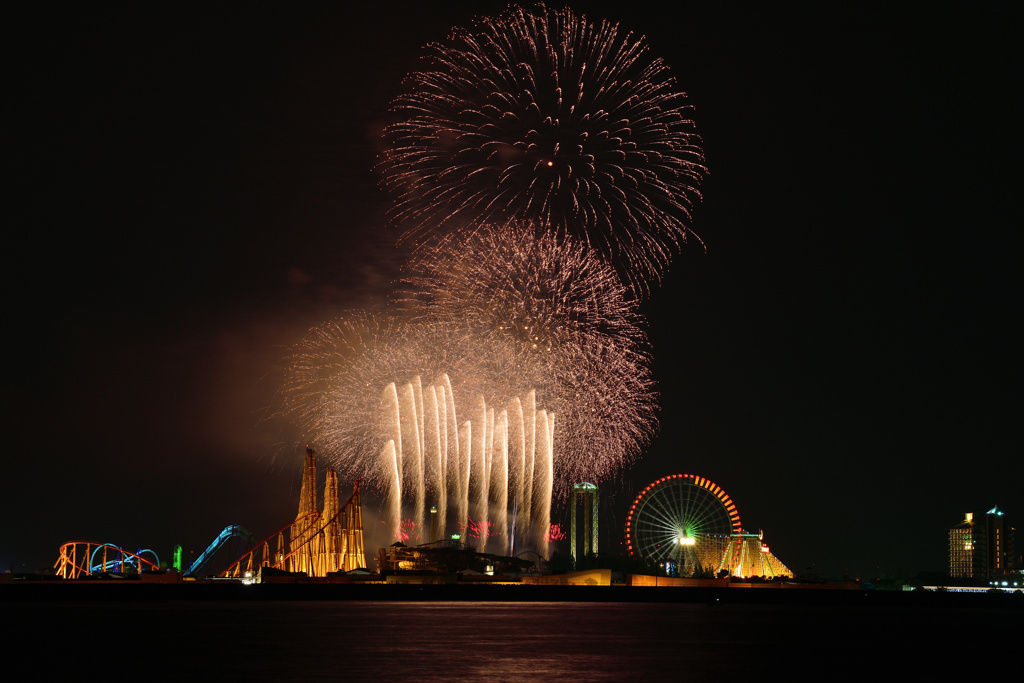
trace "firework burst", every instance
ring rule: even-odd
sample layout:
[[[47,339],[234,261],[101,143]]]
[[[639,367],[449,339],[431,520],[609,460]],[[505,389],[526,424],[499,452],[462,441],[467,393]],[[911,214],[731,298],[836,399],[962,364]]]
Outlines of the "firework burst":
[[[504,227],[483,226],[459,239],[444,240],[422,250],[409,268],[399,300],[415,323],[443,329],[464,340],[460,346],[474,349],[475,361],[464,365],[468,376],[484,377],[493,400],[503,401],[534,388],[540,403],[556,413],[555,489],[563,495],[575,481],[604,479],[635,458],[650,439],[656,426],[656,394],[650,372],[642,315],[615,272],[591,250],[569,238],[561,240],[528,224],[514,223]]]
[[[646,340],[637,306],[613,268],[601,261],[593,251],[571,237],[561,239],[531,223],[515,222],[504,225],[484,225],[463,234],[460,238],[443,240],[422,248],[408,267],[400,302],[417,320],[440,321],[448,325],[469,324],[477,334],[506,336],[520,346],[523,352],[534,357],[569,348],[578,353],[600,345],[634,346]]]
[[[482,19],[474,29],[455,29],[448,43],[429,45],[425,68],[407,77],[407,91],[392,103],[397,120],[384,132],[388,147],[379,163],[384,185],[397,196],[393,216],[413,239],[438,230],[450,233],[484,222],[502,224],[525,218],[550,226],[558,235],[572,234],[614,262],[632,288],[642,291],[666,269],[674,251],[686,239],[692,208],[700,198],[698,187],[706,172],[701,147],[684,94],[677,90],[664,62],[650,56],[644,40],[607,22],[593,23],[567,9],[553,11],[540,4],[533,9],[512,8],[500,18]]]
[[[567,539],[568,535],[561,524],[551,524],[547,536],[547,542],[552,543]]]

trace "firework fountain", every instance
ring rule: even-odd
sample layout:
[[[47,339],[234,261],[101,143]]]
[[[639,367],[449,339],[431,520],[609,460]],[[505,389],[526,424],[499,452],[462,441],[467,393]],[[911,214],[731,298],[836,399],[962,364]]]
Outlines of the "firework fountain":
[[[498,412],[479,395],[470,409],[472,418],[459,424],[449,376],[443,375],[424,388],[418,378],[400,387],[389,383],[381,398],[381,411],[393,434],[380,453],[380,468],[386,484],[388,519],[402,520],[402,499],[412,498],[414,527],[422,528],[429,497],[436,505],[442,538],[450,510],[457,524],[474,519],[479,551],[515,553],[516,549],[528,548],[545,555],[550,520],[554,459],[554,415],[536,407],[535,392],[514,399]]]

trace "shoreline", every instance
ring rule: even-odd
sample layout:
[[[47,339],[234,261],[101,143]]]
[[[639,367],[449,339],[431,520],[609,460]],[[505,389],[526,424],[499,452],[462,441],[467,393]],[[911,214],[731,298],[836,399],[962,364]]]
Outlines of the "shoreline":
[[[784,590],[711,587],[551,586],[426,584],[244,584],[231,582],[146,583],[138,581],[15,581],[0,585],[0,603],[32,602],[127,601],[239,602],[316,601],[429,602],[583,602],[606,603],[702,603],[710,605],[805,605],[933,608],[1010,609],[1024,610],[1024,593],[996,591],[979,593],[962,593],[924,590],[902,591],[847,589],[823,589],[811,586],[793,586]]]

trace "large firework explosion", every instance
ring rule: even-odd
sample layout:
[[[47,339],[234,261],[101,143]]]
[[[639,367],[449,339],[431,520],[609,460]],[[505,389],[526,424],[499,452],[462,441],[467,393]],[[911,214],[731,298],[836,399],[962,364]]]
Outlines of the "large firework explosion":
[[[534,389],[538,405],[555,413],[555,490],[563,495],[576,480],[603,480],[636,458],[655,432],[657,403],[640,316],[613,269],[580,244],[519,224],[507,229],[482,228],[459,239],[448,239],[423,250],[410,265],[392,315],[351,314],[313,329],[293,351],[284,392],[285,409],[345,474],[374,480],[379,449],[387,439],[388,427],[381,422],[380,395],[387,383],[403,384],[418,376],[425,385],[444,372],[451,378],[457,407],[467,408],[481,395],[490,405],[502,405]]]
[[[470,325],[477,334],[499,333],[517,340],[524,352],[532,356],[570,348],[575,353],[609,344],[630,348],[646,340],[636,303],[614,270],[592,250],[571,237],[560,239],[536,224],[515,222],[505,225],[482,225],[455,238],[438,240],[420,249],[408,266],[398,300],[415,320]]]
[[[478,395],[492,405],[505,405],[514,397],[536,390],[538,406],[555,412],[555,489],[562,495],[579,479],[603,480],[636,457],[652,435],[656,422],[656,397],[645,356],[634,348],[601,344],[585,351],[564,346],[549,352],[527,353],[519,340],[501,333],[489,335],[461,325],[397,322],[386,316],[356,313],[315,327],[292,351],[283,391],[284,413],[300,426],[343,476],[366,479],[371,485],[380,485],[378,456],[390,433],[381,408],[381,395],[388,382],[402,385],[419,377],[424,386],[444,372],[451,377],[455,403],[462,411],[460,421],[468,417]]]
[[[502,401],[531,388],[537,390],[538,404],[556,412],[555,488],[561,490],[582,478],[603,479],[635,458],[648,442],[656,424],[656,395],[651,377],[642,317],[614,269],[599,259],[596,253],[570,238],[561,240],[528,224],[515,223],[506,227],[484,226],[457,239],[447,239],[421,250],[409,267],[399,299],[414,321],[459,332],[474,340],[486,365],[477,372],[492,379],[491,387]]]
[[[407,77],[407,91],[392,103],[397,120],[385,132],[388,147],[380,161],[385,186],[395,193],[394,217],[413,239],[435,231],[456,232],[483,222],[502,224],[528,218],[549,226],[559,235],[573,234],[611,260],[635,290],[642,291],[666,269],[676,247],[687,238],[691,209],[700,196],[697,188],[706,172],[701,147],[684,94],[677,90],[664,62],[650,56],[643,40],[608,22],[593,23],[568,9],[552,10],[541,4],[530,10],[514,7],[501,17],[481,19],[473,29],[455,28],[447,44],[430,44],[424,69]]]

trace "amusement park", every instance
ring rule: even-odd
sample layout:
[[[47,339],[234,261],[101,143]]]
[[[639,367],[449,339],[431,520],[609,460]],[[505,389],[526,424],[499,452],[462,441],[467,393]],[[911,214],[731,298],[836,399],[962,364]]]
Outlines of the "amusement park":
[[[342,503],[337,473],[328,466],[321,496],[317,496],[317,453],[307,446],[297,515],[261,538],[238,524],[230,524],[195,558],[186,562],[181,545],[174,546],[167,562],[152,548],[127,549],[115,543],[77,540],[61,544],[54,567],[55,576],[68,581],[110,581],[138,580],[161,583],[225,582],[256,583],[463,584],[690,586],[742,585],[750,581],[783,583],[794,575],[769,549],[762,532],[750,533],[743,529],[736,504],[718,484],[693,474],[675,474],[660,478],[641,490],[629,509],[619,554],[602,551],[599,540],[600,490],[590,482],[575,484],[563,511],[569,524],[552,523],[542,546],[500,542],[492,521],[471,519],[456,528],[462,533],[447,533],[434,503],[426,513],[431,521],[420,530],[408,522],[395,524],[392,543],[368,550],[365,546],[361,481],[354,481],[350,495]],[[480,541],[490,530],[490,553]]]

